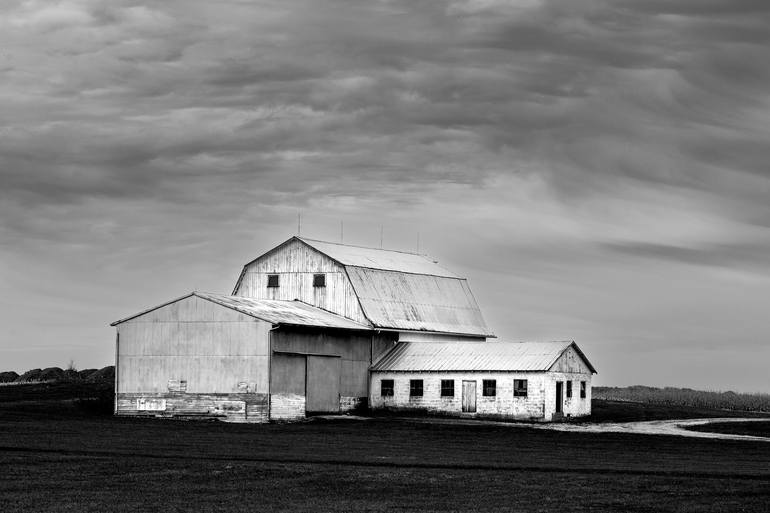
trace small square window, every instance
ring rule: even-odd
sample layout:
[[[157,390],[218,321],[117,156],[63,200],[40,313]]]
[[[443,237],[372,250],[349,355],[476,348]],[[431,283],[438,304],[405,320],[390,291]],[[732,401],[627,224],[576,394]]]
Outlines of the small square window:
[[[581,399],[585,399],[586,397],[586,381],[581,381],[580,384],[580,397]]]
[[[410,380],[410,397],[423,397],[423,380]]]
[[[514,379],[514,397],[527,397],[527,389],[528,383],[526,379]]]
[[[394,380],[390,379],[382,379],[381,382],[381,397],[390,397],[394,396]]]
[[[496,396],[496,380],[483,380],[483,396],[493,397]]]
[[[278,288],[279,286],[279,275],[277,274],[269,274],[268,276],[267,287],[270,288]]]
[[[441,397],[454,397],[454,388],[455,380],[441,380]]]
[[[572,381],[568,381],[570,380],[566,381],[566,396],[567,398],[571,398],[572,396]]]
[[[325,287],[326,284],[325,279],[325,274],[314,274],[313,277],[313,287],[321,288]]]

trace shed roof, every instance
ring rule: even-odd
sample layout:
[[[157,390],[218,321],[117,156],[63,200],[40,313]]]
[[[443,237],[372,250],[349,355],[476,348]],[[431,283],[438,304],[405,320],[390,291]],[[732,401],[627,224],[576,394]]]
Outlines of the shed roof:
[[[322,241],[297,236],[298,239],[343,265],[400,272],[457,278],[457,275],[441,266],[434,260],[425,255],[415,253],[385,249],[374,248]]]
[[[297,300],[282,300],[258,299],[201,292],[193,292],[181,297],[117,321],[111,324],[113,326],[135,318],[160,308],[192,296],[198,297],[272,324],[360,330],[370,330],[371,326],[365,325]]]
[[[568,348],[573,347],[593,373],[597,372],[574,341],[540,342],[457,342],[449,343],[427,342],[400,342],[370,368],[374,371],[548,371]]]

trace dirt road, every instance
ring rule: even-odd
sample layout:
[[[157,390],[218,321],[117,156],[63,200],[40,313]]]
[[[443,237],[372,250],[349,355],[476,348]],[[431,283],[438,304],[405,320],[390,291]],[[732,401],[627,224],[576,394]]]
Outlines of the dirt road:
[[[684,427],[713,423],[740,422],[767,422],[769,418],[715,418],[641,421],[618,423],[550,423],[546,424],[538,423],[507,423],[503,422],[465,419],[434,419],[407,419],[412,421],[461,424],[467,423],[472,424],[484,423],[509,426],[513,428],[524,427],[546,430],[591,433],[629,433],[655,435],[670,435],[687,437],[732,440],[745,440],[770,442],[770,438],[757,436],[693,431]]]

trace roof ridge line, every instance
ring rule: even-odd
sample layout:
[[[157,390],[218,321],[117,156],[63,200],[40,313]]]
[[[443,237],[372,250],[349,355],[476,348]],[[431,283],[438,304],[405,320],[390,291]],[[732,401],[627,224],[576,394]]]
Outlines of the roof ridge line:
[[[296,238],[306,241],[319,242],[327,244],[331,244],[349,247],[352,247],[382,251],[394,252],[412,255],[419,256],[430,259],[433,263],[437,263],[430,258],[427,254],[421,253],[417,253],[409,251],[392,249],[380,248],[373,247],[354,244],[348,244],[339,242],[335,242],[312,238],[300,236],[297,235]]]

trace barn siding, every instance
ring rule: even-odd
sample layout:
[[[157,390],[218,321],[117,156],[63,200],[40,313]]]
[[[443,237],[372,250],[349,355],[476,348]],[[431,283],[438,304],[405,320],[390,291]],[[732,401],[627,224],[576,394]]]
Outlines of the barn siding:
[[[392,333],[371,334],[330,330],[322,332],[298,328],[285,327],[271,331],[273,358],[271,373],[271,418],[282,420],[305,417],[306,367],[305,355],[324,355],[340,357],[340,381],[339,390],[340,412],[346,412],[365,407],[368,402],[369,368],[374,354],[376,359],[381,354],[393,347],[397,335]]]
[[[195,296],[190,296],[117,325],[120,343],[117,352],[116,414],[140,413],[136,401],[141,398],[164,400],[166,407],[161,414],[222,414],[230,420],[240,417],[244,420],[263,419],[268,389],[268,338],[271,325]],[[249,412],[254,414],[254,419],[247,419]]]
[[[330,258],[297,240],[293,240],[252,262],[246,266],[234,291],[234,295],[260,299],[299,300],[364,324],[368,322],[359,304],[358,299],[343,267]],[[317,273],[326,273],[326,287],[313,287],[313,275]],[[279,274],[279,287],[267,288],[267,274]]]
[[[553,372],[591,374],[591,371],[584,361],[573,347],[568,347],[562,354],[549,370]]]
[[[274,352],[284,352],[338,356],[342,358],[341,366],[340,395],[348,397],[367,397],[368,368],[371,362],[372,338],[371,334],[364,334],[346,333],[337,331],[329,332],[318,332],[299,330],[278,329],[272,332],[272,348]]]
[[[268,421],[268,394],[199,394],[177,393],[123,393],[118,395],[116,415],[174,417],[213,417],[232,422],[245,422],[262,423]]]

